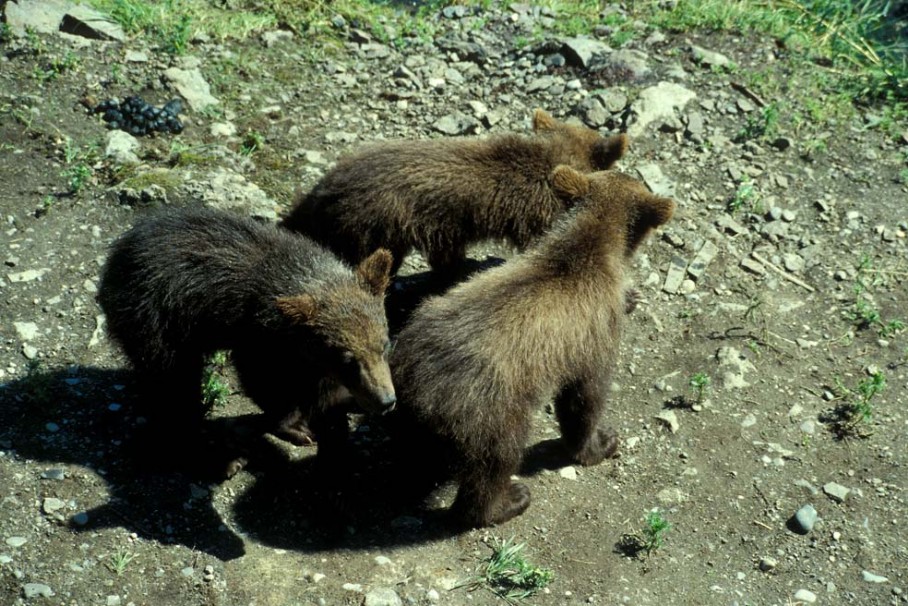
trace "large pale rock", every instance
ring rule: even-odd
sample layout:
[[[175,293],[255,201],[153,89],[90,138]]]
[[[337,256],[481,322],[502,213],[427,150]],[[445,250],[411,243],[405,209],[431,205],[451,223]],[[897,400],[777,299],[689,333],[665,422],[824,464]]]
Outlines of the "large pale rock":
[[[122,41],[127,38],[121,26],[106,16],[85,5],[77,5],[67,10],[59,26],[60,31],[90,39],[103,40],[113,40]]]
[[[68,9],[72,7],[72,3],[62,0],[18,0],[18,2],[12,1],[6,3],[5,10],[6,21],[11,30],[15,35],[24,36],[27,27],[39,33],[53,33],[57,31],[62,20]]]
[[[649,124],[659,119],[673,117],[676,110],[680,110],[690,101],[696,97],[696,93],[678,84],[667,82],[661,82],[655,86],[646,89],[641,92],[638,98],[632,105],[631,109],[635,119],[628,129],[628,134],[633,137],[641,135]]]
[[[578,67],[586,69],[595,56],[612,52],[611,47],[600,41],[585,37],[577,37],[567,39],[562,42],[562,47],[561,52],[569,64]]]
[[[194,111],[200,111],[212,105],[219,104],[219,100],[211,94],[209,85],[198,68],[189,69],[171,68],[164,72],[165,77],[186,100]]]

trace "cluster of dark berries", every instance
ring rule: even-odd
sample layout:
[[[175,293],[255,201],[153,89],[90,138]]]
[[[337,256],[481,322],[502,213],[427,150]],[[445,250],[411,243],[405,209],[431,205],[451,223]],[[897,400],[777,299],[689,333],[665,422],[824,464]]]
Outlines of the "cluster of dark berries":
[[[183,125],[176,116],[182,109],[182,103],[177,99],[173,99],[160,108],[150,105],[140,97],[134,96],[128,96],[119,103],[115,100],[105,100],[94,108],[93,113],[103,113],[103,118],[109,129],[120,129],[137,136],[142,136],[154,131],[178,133],[183,130]]]

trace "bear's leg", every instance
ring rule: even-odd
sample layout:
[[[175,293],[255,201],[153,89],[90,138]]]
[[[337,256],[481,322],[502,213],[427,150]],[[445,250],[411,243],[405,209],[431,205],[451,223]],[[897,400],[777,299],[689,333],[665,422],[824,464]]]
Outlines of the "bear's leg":
[[[424,253],[433,272],[441,276],[448,277],[452,279],[459,279],[460,273],[463,269],[464,262],[466,258],[466,246],[462,243],[452,243],[444,249],[432,247],[425,250]]]
[[[517,471],[519,463],[519,452],[503,452],[497,453],[490,453],[473,467],[465,470],[461,475],[461,480],[456,499],[450,511],[460,521],[470,527],[479,527],[500,524],[525,512],[529,506],[531,501],[529,488],[524,484],[512,482],[510,476]]]
[[[574,382],[563,388],[556,398],[555,403],[556,416],[560,426],[563,440],[572,459],[578,463],[586,466],[598,464],[604,459],[615,454],[618,447],[618,440],[614,430],[598,427],[598,422],[604,407],[606,384],[605,376],[593,379],[586,379]]]

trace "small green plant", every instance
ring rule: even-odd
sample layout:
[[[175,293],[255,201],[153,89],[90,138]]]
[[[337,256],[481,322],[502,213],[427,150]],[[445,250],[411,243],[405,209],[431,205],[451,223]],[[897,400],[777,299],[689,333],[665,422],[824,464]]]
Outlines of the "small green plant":
[[[879,273],[873,268],[872,259],[866,254],[861,257],[858,265],[853,288],[855,298],[851,308],[845,312],[845,316],[859,329],[866,329],[875,327],[881,337],[886,338],[898,333],[905,329],[905,323],[899,319],[884,321],[881,314],[872,301],[868,293],[870,289],[879,283]]]
[[[12,31],[10,26],[5,22],[0,22],[0,43],[4,43],[9,42],[12,38]]]
[[[35,211],[35,217],[39,218],[49,213],[51,209],[52,209],[56,202],[55,198],[50,195],[46,195],[42,200],[41,204]]]
[[[867,377],[858,382],[857,386],[852,389],[845,386],[840,380],[836,379],[837,389],[844,401],[827,419],[831,422],[833,430],[841,437],[855,437],[866,438],[873,434],[869,426],[872,420],[874,412],[873,403],[874,398],[885,389],[886,385],[885,377],[882,371],[875,370]]]
[[[263,134],[253,130],[248,130],[244,136],[241,146],[240,153],[248,156],[262,149],[266,140]]]
[[[163,34],[163,50],[168,53],[175,55],[180,55],[185,53],[192,33],[191,26],[192,21],[189,15],[183,15],[180,16],[170,29]]]
[[[757,193],[754,187],[753,181],[749,179],[745,179],[739,184],[734,196],[728,203],[728,209],[731,214],[734,214],[746,206],[754,209],[757,198]]]
[[[737,138],[741,141],[752,140],[771,139],[777,136],[780,119],[780,113],[778,104],[775,102],[768,104],[759,111],[752,112],[748,118],[744,127],[739,133]]]
[[[226,398],[230,392],[229,385],[223,378],[221,374],[227,362],[227,354],[223,351],[218,351],[213,354],[206,365],[203,371],[202,388],[202,400],[204,407],[208,410],[217,407],[223,406],[226,402]]]
[[[627,556],[646,559],[664,545],[667,532],[671,529],[671,525],[661,512],[657,509],[653,509],[646,514],[642,530],[637,533],[627,533],[622,536],[616,546],[617,551]]]
[[[689,380],[689,386],[693,394],[695,404],[701,404],[705,394],[709,390],[711,383],[711,379],[706,373],[698,372],[691,376]]]
[[[63,172],[62,176],[67,179],[68,188],[71,194],[78,194],[90,180],[93,174],[91,167],[81,162],[68,168]]]
[[[458,585],[454,588],[466,587],[470,592],[482,588],[487,589],[510,604],[516,603],[539,592],[551,583],[555,576],[551,570],[534,566],[525,560],[523,553],[526,543],[515,544],[513,538],[506,540],[492,539],[493,552],[485,564],[476,576]]]
[[[78,67],[80,63],[79,58],[71,52],[67,52],[63,58],[53,58],[49,63],[35,67],[32,75],[36,79],[44,82],[55,80],[61,75]]]
[[[109,555],[106,564],[107,567],[118,576],[122,576],[124,573],[128,565],[136,558],[138,554],[129,551],[124,548],[118,548],[113,554]]]

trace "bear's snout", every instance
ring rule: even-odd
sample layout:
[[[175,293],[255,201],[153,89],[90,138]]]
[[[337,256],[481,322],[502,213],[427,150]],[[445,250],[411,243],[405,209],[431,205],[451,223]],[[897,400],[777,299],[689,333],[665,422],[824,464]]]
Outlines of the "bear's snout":
[[[385,414],[390,412],[394,410],[397,401],[395,393],[391,393],[384,396],[381,401],[381,407],[380,414]]]

